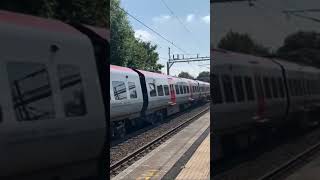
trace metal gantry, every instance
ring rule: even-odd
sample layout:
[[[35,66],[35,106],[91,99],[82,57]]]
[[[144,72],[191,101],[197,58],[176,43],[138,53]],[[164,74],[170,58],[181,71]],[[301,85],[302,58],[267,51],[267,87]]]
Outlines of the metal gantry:
[[[170,75],[170,68],[171,68],[173,64],[178,63],[192,62],[199,61],[210,61],[210,57],[208,56],[199,56],[199,54],[196,55],[198,56],[192,57],[184,57],[187,55],[183,54],[176,54],[176,56],[173,54],[171,58],[170,49],[169,47],[169,53],[168,51],[169,58],[167,62],[167,75]]]

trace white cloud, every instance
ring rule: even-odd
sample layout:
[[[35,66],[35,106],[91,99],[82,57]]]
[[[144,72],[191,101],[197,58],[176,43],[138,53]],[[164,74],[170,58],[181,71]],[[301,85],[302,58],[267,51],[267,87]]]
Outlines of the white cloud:
[[[194,17],[194,14],[189,14],[188,16],[187,14],[186,21],[189,22],[193,21]]]
[[[158,16],[151,19],[156,23],[162,23],[166,22],[171,19],[171,16],[167,15],[160,15],[162,16]]]
[[[204,16],[201,18],[203,22],[208,23],[206,24],[210,24],[210,15],[206,15],[208,16]]]
[[[143,41],[150,41],[154,39],[153,35],[151,34],[147,31],[140,29],[136,30],[135,31],[135,37],[141,39]]]

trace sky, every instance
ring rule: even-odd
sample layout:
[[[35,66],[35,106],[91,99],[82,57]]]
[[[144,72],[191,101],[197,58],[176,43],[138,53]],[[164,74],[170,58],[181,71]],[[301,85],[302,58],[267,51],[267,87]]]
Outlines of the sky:
[[[209,0],[133,0],[121,0],[121,6],[127,11],[141,21],[153,29],[172,42],[187,53],[185,57],[196,56],[197,53],[200,56],[210,56],[210,4]],[[165,66],[162,70],[163,74],[167,72],[166,67],[166,63],[168,60],[168,46],[171,50],[171,54],[186,54],[175,47],[129,16],[128,18],[135,32],[135,36],[144,41],[148,41],[158,46],[157,51],[160,57],[159,62]],[[176,76],[182,71],[187,72],[195,77],[202,71],[210,71],[210,61],[202,61],[204,62],[176,63],[170,68],[170,75],[174,75]],[[166,7],[162,1],[164,1],[173,12],[173,15]]]
[[[248,6],[248,1],[228,3],[211,3],[211,25],[212,29],[211,34],[211,41],[212,47],[216,47],[219,40],[231,29],[236,32],[247,33],[259,43],[274,50],[280,47],[283,43],[284,38],[288,35],[300,30],[307,31],[315,31],[320,32],[320,22],[316,22],[292,16],[287,16],[281,11],[286,10],[320,9],[320,1],[318,0],[256,0],[253,7]],[[301,15],[305,15],[320,19],[320,11],[318,12],[310,12]]]

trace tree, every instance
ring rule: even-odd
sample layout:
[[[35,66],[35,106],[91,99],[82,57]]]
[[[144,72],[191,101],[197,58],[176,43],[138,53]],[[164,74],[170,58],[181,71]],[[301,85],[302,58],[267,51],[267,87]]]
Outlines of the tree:
[[[111,51],[111,64],[128,67],[132,67],[149,71],[159,72],[163,66],[163,65],[157,63],[159,59],[159,55],[156,51],[157,46],[153,45],[149,42],[145,42],[139,39],[136,39],[134,35],[134,31],[129,23],[128,18],[124,11],[120,10],[120,0],[111,0],[111,14],[110,18],[111,30],[111,41],[110,45]]]
[[[187,72],[183,72],[183,71],[177,76],[181,78],[194,79],[194,77]]]
[[[320,67],[320,33],[312,32],[306,32],[300,31],[290,35],[285,38],[284,43],[277,51],[276,54],[279,58],[284,59],[298,63],[301,63],[309,65],[314,66]]]
[[[247,34],[243,34],[231,31],[230,31],[219,41],[218,46],[219,48],[232,51],[237,52],[255,55],[260,56],[266,56],[270,55],[269,49],[257,43]]]
[[[202,73],[201,71],[196,79],[201,81],[210,82],[210,72],[206,71],[203,71]]]
[[[0,0],[0,9],[23,13],[47,18],[53,18],[61,20],[65,22],[73,22],[103,27],[109,27],[109,0],[55,0],[31,0],[27,1],[15,0]]]

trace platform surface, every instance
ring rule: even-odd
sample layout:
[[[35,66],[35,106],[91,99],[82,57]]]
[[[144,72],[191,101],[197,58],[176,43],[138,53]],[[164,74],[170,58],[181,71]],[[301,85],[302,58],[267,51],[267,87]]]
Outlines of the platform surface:
[[[286,180],[315,180],[320,179],[320,155],[317,155],[313,160],[302,167],[300,169],[296,170],[296,172],[287,177]]]
[[[210,172],[210,133],[206,138],[201,144],[188,162],[176,178],[178,180],[185,180],[189,179],[196,180],[209,180]]]
[[[184,173],[189,173],[194,167],[193,163],[198,160],[202,161],[206,156],[204,155],[206,151],[208,153],[207,157],[211,157],[210,156],[209,147],[209,140],[211,139],[206,138],[209,136],[210,118],[210,112],[207,112],[199,118],[162,144],[144,157],[140,159],[123,171],[116,176],[111,179],[114,180],[142,180],[149,179],[147,180],[156,179],[174,179],[178,176],[179,177],[187,175]],[[206,160],[201,163],[206,163],[211,160],[209,158]],[[202,174],[209,174],[208,169]],[[193,173],[199,173],[195,168]],[[204,179],[210,179],[208,177]]]

